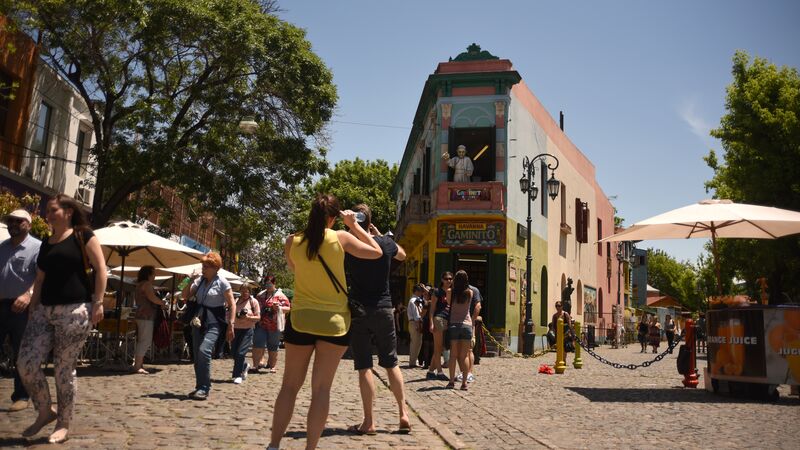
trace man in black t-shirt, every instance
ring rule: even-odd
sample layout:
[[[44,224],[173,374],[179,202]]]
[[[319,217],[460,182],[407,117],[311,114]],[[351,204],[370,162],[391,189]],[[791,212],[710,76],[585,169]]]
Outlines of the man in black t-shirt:
[[[389,286],[389,276],[392,258],[402,262],[406,257],[405,251],[390,238],[381,235],[379,231],[371,222],[371,211],[365,204],[359,204],[352,208],[356,213],[360,212],[364,214],[365,219],[359,223],[363,229],[368,230],[383,251],[383,255],[377,259],[370,260],[357,258],[349,254],[345,254],[345,268],[349,289],[349,296],[363,304],[366,311],[365,315],[352,320],[350,331],[351,335],[350,345],[354,362],[354,367],[359,373],[359,385],[364,407],[364,418],[362,423],[349,427],[348,431],[357,434],[375,434],[375,425],[373,414],[373,406],[375,395],[375,387],[371,369],[373,365],[372,352],[373,338],[377,348],[378,364],[386,369],[390,387],[400,408],[399,431],[404,432],[410,431],[410,424],[405,404],[402,374],[398,366],[397,343],[392,302]]]

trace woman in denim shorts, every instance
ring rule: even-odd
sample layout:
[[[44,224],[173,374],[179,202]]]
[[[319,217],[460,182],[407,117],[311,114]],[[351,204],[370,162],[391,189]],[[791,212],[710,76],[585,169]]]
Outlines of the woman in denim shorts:
[[[473,334],[473,328],[470,310],[472,295],[467,274],[464,270],[458,270],[455,275],[452,288],[446,290],[447,299],[450,306],[449,326],[448,331],[451,343],[450,360],[448,365],[449,371],[449,381],[447,388],[454,389],[455,381],[455,367],[457,362],[462,374],[468,373],[468,354],[471,350],[471,342]],[[463,377],[460,389],[466,391],[468,382],[467,377]]]

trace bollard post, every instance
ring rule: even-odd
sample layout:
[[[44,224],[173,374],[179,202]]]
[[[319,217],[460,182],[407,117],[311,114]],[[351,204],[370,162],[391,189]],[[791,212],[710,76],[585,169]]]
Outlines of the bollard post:
[[[574,346],[575,350],[575,355],[573,363],[573,367],[576,369],[582,369],[582,364],[581,351],[582,349],[580,343],[580,329],[581,331],[580,321],[576,320],[574,322],[574,334],[578,340]]]
[[[696,388],[699,383],[698,377],[696,373],[696,353],[695,330],[695,325],[693,319],[687,319],[685,327],[686,329],[685,341],[688,346],[690,354],[688,372],[682,382],[685,387]]]
[[[563,374],[566,368],[565,358],[564,343],[564,322],[562,318],[559,318],[557,322],[556,337],[557,335],[557,346],[555,372],[558,374]]]

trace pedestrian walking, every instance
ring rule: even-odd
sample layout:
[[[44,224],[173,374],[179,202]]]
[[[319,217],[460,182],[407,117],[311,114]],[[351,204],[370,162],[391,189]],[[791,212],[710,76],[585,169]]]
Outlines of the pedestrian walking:
[[[649,343],[652,348],[652,353],[657,353],[658,348],[660,344],[661,338],[661,326],[656,316],[653,317],[650,322],[649,327],[649,331],[648,335]]]
[[[669,353],[672,354],[673,352],[672,345],[675,337],[676,329],[676,324],[669,313],[665,317],[664,325],[663,328],[666,336]]]
[[[234,326],[234,337],[231,345],[234,361],[232,374],[233,384],[240,384],[247,378],[249,365],[246,361],[246,357],[252,346],[254,329],[255,324],[259,322],[260,318],[260,309],[258,301],[250,295],[251,293],[249,286],[244,284],[239,288],[240,296],[236,303],[236,320]]]
[[[193,274],[194,281],[186,286],[182,293],[183,298],[189,299],[195,295],[199,310],[200,326],[192,328],[192,338],[195,375],[196,379],[195,388],[188,396],[195,400],[206,400],[210,394],[211,386],[211,366],[212,354],[222,329],[222,325],[227,325],[225,333],[227,342],[233,341],[236,309],[231,285],[226,279],[218,275],[219,269],[223,266],[221,256],[214,251],[204,255],[201,261],[202,272],[200,276]]]
[[[76,366],[78,356],[89,334],[91,327],[103,319],[103,296],[106,285],[106,267],[99,241],[89,227],[81,205],[73,199],[63,194],[58,194],[47,203],[46,217],[53,234],[41,245],[37,260],[37,273],[29,308],[29,320],[22,340],[17,363],[20,376],[38,412],[36,421],[24,430],[22,436],[29,437],[35,435],[48,423],[57,420],[54,432],[49,437],[49,443],[60,443],[68,440],[77,392]],[[42,366],[52,349],[57,399],[57,410],[53,410],[49,388]],[[90,276],[86,268],[91,264],[95,272]]]
[[[408,303],[407,310],[409,335],[410,339],[409,350],[409,359],[408,364],[409,368],[414,368],[418,367],[417,362],[422,344],[422,329],[423,327],[421,314],[424,301],[422,297],[422,293],[424,289],[424,285],[418,284],[413,287],[413,294]]]
[[[134,293],[134,300],[137,306],[135,314],[137,329],[136,345],[134,355],[134,363],[130,371],[139,374],[150,374],[143,366],[144,358],[152,343],[156,314],[160,314],[160,309],[165,308],[165,303],[156,295],[152,284],[155,278],[155,270],[154,266],[147,265],[140,268],[137,275],[137,284]]]
[[[451,389],[455,387],[455,367],[457,363],[462,374],[469,374],[468,354],[471,350],[471,343],[473,335],[473,322],[470,313],[470,308],[473,292],[470,288],[467,272],[459,269],[455,274],[453,286],[446,291],[447,300],[450,305],[450,312],[448,332],[451,340],[451,346],[450,359],[448,367],[450,376],[447,387]],[[464,391],[468,390],[467,375],[462,377],[460,389]]]
[[[421,313],[422,337],[422,342],[419,359],[419,364],[421,368],[425,369],[429,368],[433,352],[433,336],[429,329],[428,325],[430,320],[431,302],[431,295],[434,291],[434,286],[426,285],[422,295],[423,301]]]
[[[480,315],[482,300],[479,289],[473,285],[469,285],[472,295],[469,308],[473,331],[470,344],[470,350],[467,356],[467,370],[466,374],[467,382],[471,383],[475,381],[474,370],[474,366],[479,361],[479,357],[475,355],[481,350],[476,350],[477,339],[475,338],[479,335],[480,328],[482,325],[482,319]],[[457,381],[461,381],[465,374],[461,373],[456,377]]]
[[[405,403],[403,375],[398,365],[396,324],[389,284],[389,278],[392,260],[403,261],[406,257],[404,249],[387,236],[383,236],[371,221],[371,210],[366,204],[358,204],[351,209],[363,215],[364,219],[358,225],[367,230],[383,251],[382,257],[375,259],[360,258],[349,254],[345,256],[345,269],[348,281],[350,299],[361,302],[367,313],[352,320],[350,345],[353,355],[354,369],[359,373],[359,385],[364,416],[361,423],[349,427],[348,431],[357,434],[374,434],[376,429],[373,412],[375,395],[375,387],[372,371],[373,364],[372,351],[373,342],[377,350],[378,365],[386,370],[390,388],[398,406],[399,422],[398,431],[405,433],[410,432],[410,424]]]
[[[32,289],[36,275],[36,262],[42,242],[30,235],[32,218],[25,209],[17,209],[6,215],[3,220],[7,227],[10,238],[0,243],[0,345],[6,340],[6,336],[10,337],[14,361],[17,357],[28,319]],[[14,381],[9,412],[16,412],[26,409],[29,404],[29,396],[19,375],[18,370],[14,367],[13,372]]]
[[[318,194],[313,201],[305,229],[286,238],[285,253],[288,265],[295,275],[295,291],[292,312],[287,320],[284,334],[285,350],[285,366],[282,384],[275,403],[269,448],[277,449],[291,419],[297,395],[304,382],[312,354],[315,358],[312,370],[312,394],[307,419],[307,449],[316,448],[327,420],[331,387],[338,364],[349,343],[351,318],[345,288],[344,257],[346,253],[365,259],[382,257],[381,247],[356,221],[354,211],[340,211],[338,200],[332,195]],[[344,223],[352,232],[330,229],[340,214]]]
[[[261,307],[261,321],[256,327],[253,354],[254,367],[258,370],[264,368],[269,373],[276,373],[280,340],[285,327],[285,315],[289,313],[291,309],[290,300],[280,289],[276,289],[275,278],[270,276],[266,280],[264,286],[265,290],[259,303]],[[263,359],[265,347],[268,353],[268,358],[266,363]]]
[[[645,353],[647,350],[647,346],[649,331],[649,326],[646,314],[643,314],[640,321],[637,326],[637,338],[640,345],[641,349],[640,353]]]
[[[441,278],[440,287],[432,294],[431,301],[431,306],[432,312],[429,313],[429,319],[428,328],[433,336],[433,352],[426,377],[428,379],[438,379],[444,381],[450,380],[443,372],[442,363],[442,357],[444,345],[444,335],[449,325],[449,316],[450,306],[447,300],[446,290],[452,287],[453,280],[453,276],[452,272],[447,271],[442,274]]]

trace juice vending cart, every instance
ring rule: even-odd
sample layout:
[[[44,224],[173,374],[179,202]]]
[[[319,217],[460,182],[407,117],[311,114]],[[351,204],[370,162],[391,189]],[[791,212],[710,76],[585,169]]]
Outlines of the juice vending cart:
[[[763,306],[751,304],[741,306],[708,310],[707,317],[708,365],[706,374],[714,391],[736,392],[736,391],[759,392],[777,398],[777,386],[782,384],[796,386],[800,385],[800,306],[796,305]]]

